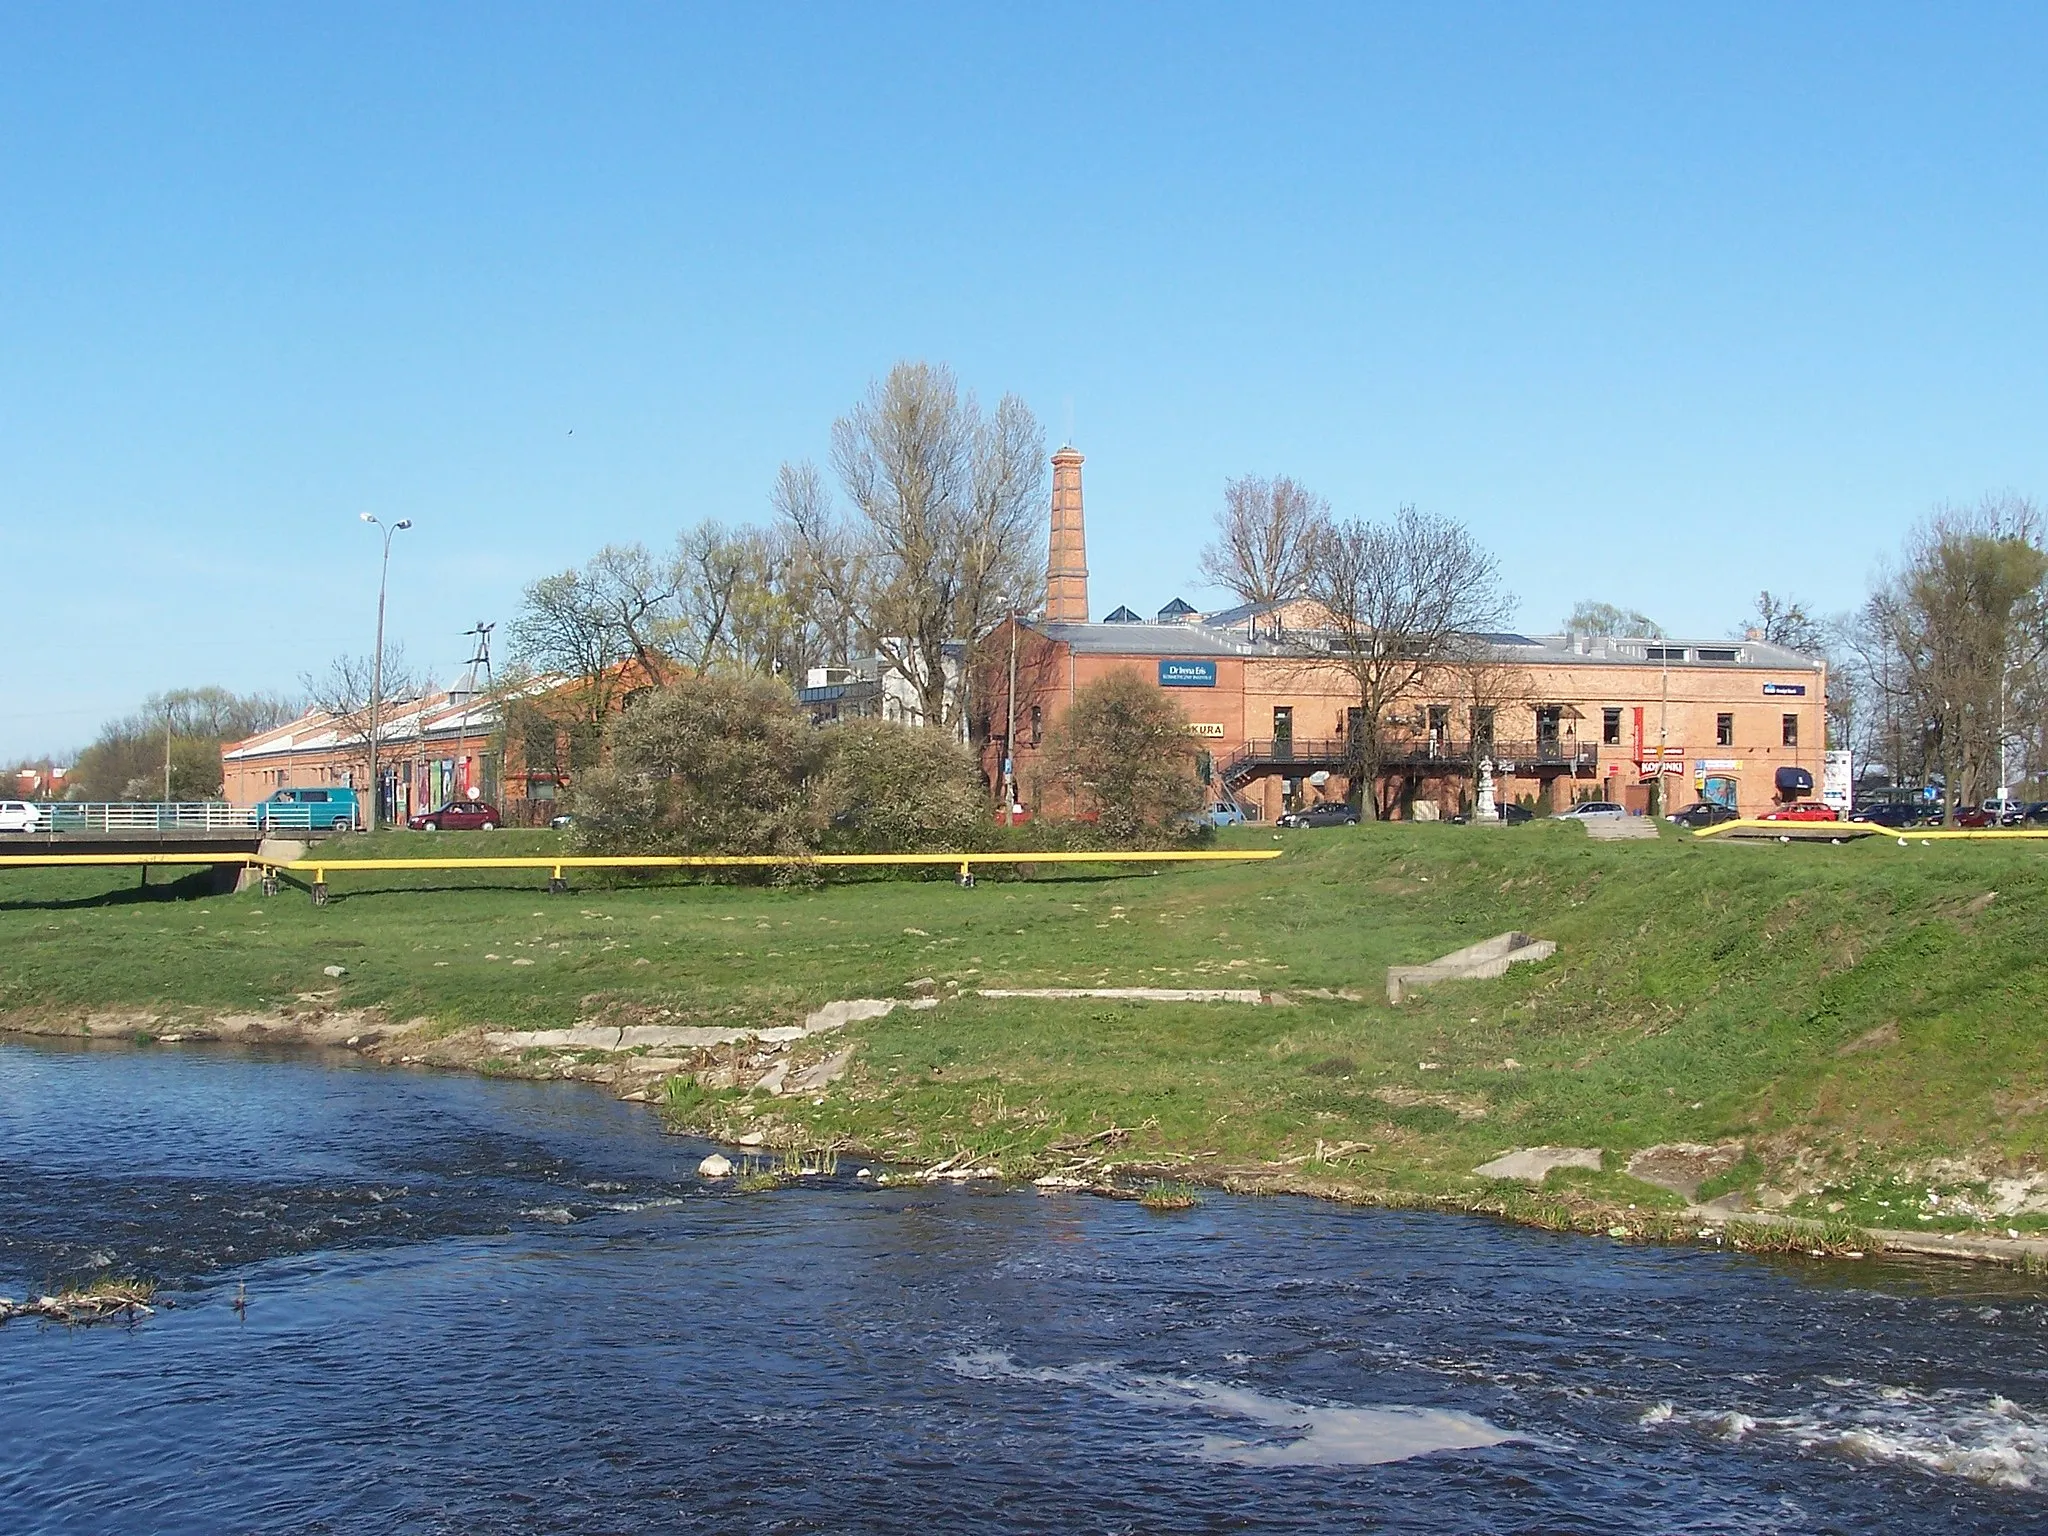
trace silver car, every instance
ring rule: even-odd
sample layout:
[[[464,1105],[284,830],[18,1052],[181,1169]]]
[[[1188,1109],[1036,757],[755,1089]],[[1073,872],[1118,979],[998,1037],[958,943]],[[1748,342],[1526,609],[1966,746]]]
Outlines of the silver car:
[[[1579,804],[1564,812],[1557,814],[1553,819],[1586,821],[1593,820],[1620,820],[1628,815],[1625,807],[1617,803],[1604,801],[1587,801]]]

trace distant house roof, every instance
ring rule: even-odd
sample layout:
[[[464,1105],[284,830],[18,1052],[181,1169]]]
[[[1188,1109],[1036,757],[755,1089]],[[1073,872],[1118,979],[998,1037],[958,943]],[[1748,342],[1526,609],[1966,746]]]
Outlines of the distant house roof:
[[[1231,608],[1210,613],[1201,620],[1206,625],[1228,628],[1247,623],[1251,620],[1279,610],[1284,604],[1277,602],[1247,602]]]
[[[1107,624],[1134,624],[1143,622],[1142,617],[1127,606],[1119,606],[1101,621]]]

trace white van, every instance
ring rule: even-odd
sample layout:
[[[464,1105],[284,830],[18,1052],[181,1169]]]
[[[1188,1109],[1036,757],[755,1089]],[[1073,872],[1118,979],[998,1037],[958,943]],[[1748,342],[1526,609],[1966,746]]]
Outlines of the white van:
[[[41,809],[33,803],[16,801],[0,801],[0,832],[33,833],[40,829],[42,816]]]

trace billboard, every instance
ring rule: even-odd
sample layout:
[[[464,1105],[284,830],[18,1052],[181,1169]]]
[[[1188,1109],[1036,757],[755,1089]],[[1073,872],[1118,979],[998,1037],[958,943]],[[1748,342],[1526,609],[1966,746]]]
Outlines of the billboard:
[[[1215,687],[1217,683],[1217,663],[1212,660],[1184,660],[1162,659],[1158,662],[1158,684],[1163,687]]]
[[[1824,753],[1821,799],[1846,819],[1852,809],[1854,780],[1852,754],[1845,750],[1831,750]]]

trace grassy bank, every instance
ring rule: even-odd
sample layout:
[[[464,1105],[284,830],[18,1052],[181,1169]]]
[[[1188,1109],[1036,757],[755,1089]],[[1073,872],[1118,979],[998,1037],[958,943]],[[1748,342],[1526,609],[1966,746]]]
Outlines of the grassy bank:
[[[316,911],[303,895],[210,897],[198,880],[142,893],[132,873],[8,872],[0,885],[0,1017],[43,1022],[125,1007],[177,1018],[310,1005],[373,1008],[444,1031],[605,1023],[788,1023],[830,998],[903,995],[925,980],[946,1002],[858,1026],[853,1071],[814,1102],[677,1087],[676,1104],[696,1122],[932,1160],[958,1152],[1022,1175],[1086,1154],[1191,1178],[1257,1177],[1403,1200],[1485,1201],[1500,1196],[1470,1171],[1507,1147],[1604,1147],[1607,1170],[1553,1173],[1541,1199],[1653,1213],[1681,1202],[1619,1171],[1629,1153],[1655,1143],[1742,1143],[1742,1160],[1706,1188],[1872,1225],[2040,1230],[2048,1217],[1988,1213],[1990,1177],[2022,1175],[2039,1164],[2048,1099],[2043,850],[2034,846],[1728,845],[1677,838],[1601,845],[1575,827],[1540,825],[1500,831],[1406,825],[1297,834],[1275,863],[1133,875],[1086,872],[958,890],[948,882],[896,880],[793,889],[624,882],[554,897],[453,875],[334,876],[334,904]],[[1559,941],[1559,956],[1496,981],[1439,985],[1395,1009],[1382,1002],[1385,966],[1420,961],[1511,927]],[[979,999],[976,986],[1254,985],[1286,999],[1272,1007]],[[431,847],[508,853],[553,848],[552,834],[442,835]],[[419,852],[423,840],[392,833],[345,851]],[[1230,836],[1271,847],[1270,832]]]

